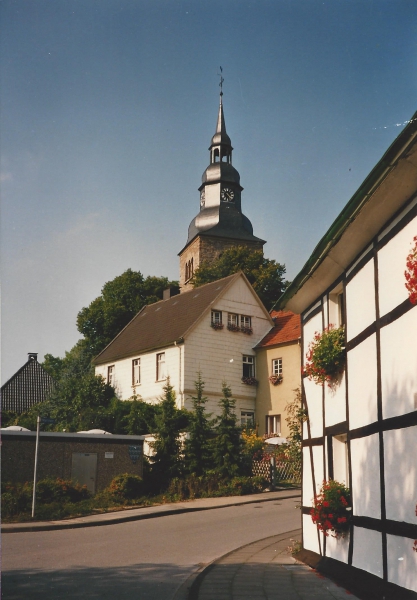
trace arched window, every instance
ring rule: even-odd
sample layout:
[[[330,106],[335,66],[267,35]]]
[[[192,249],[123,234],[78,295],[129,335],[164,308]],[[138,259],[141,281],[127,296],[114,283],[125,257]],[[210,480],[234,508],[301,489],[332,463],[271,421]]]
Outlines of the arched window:
[[[219,150],[217,147],[213,152],[213,162],[219,162],[220,159]]]

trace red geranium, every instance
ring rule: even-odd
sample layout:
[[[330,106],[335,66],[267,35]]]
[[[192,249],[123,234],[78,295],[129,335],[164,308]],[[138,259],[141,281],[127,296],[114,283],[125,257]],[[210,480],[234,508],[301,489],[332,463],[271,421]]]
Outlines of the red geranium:
[[[350,505],[350,492],[348,488],[342,484],[333,480],[324,481],[319,494],[314,498],[314,506],[310,512],[314,525],[315,523],[318,529],[323,532],[325,536],[329,536],[329,531],[333,537],[344,537],[349,529],[351,508]]]
[[[413,247],[407,257],[406,262],[406,270],[404,273],[406,281],[405,285],[409,295],[410,302],[413,304],[417,304],[417,235],[413,239],[414,243]]]

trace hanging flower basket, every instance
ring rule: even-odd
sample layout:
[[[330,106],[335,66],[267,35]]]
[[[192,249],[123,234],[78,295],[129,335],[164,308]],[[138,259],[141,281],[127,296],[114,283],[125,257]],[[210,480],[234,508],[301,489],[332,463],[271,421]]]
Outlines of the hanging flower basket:
[[[253,330],[252,327],[241,327],[240,330],[243,333],[248,335],[252,335],[253,334]]]
[[[224,327],[222,323],[212,322],[211,323],[211,327],[215,330],[220,330]]]
[[[230,323],[227,325],[227,329],[230,331],[234,332],[238,332],[240,331],[240,327],[237,325]]]
[[[319,494],[314,498],[314,506],[310,512],[313,523],[317,525],[318,530],[323,532],[325,536],[333,535],[331,537],[341,538],[345,537],[349,529],[351,517],[351,499],[350,490],[341,483],[333,480],[324,481]]]
[[[278,375],[271,375],[269,378],[270,383],[275,386],[281,383],[282,383],[283,379],[282,373]]]
[[[308,378],[323,386],[326,381],[330,386],[341,372],[343,371],[345,364],[344,327],[335,328],[331,323],[322,333],[316,332],[314,336],[314,340],[309,344],[309,348],[306,357],[306,363],[303,372]]]
[[[406,270],[404,273],[406,281],[405,285],[407,290],[409,294],[409,299],[412,304],[417,304],[417,236],[413,237],[414,244],[410,252],[407,257],[406,262]]]
[[[258,384],[258,380],[254,377],[242,377],[241,380],[244,384],[252,386],[257,386]]]

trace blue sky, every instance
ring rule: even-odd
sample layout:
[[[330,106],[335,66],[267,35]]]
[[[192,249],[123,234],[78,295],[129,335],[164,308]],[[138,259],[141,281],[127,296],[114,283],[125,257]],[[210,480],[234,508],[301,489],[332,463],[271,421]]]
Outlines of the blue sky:
[[[188,224],[199,210],[199,185],[210,156],[207,150],[215,128],[218,105],[218,65],[223,66],[225,122],[234,147],[234,165],[241,174],[243,211],[252,221],[255,235],[267,240],[265,256],[286,264],[288,279],[295,277],[326,230],[417,108],[417,6],[414,0],[268,0],[192,0],[1,0],[1,116],[2,270],[2,381],[7,380],[26,360],[26,352],[50,353],[61,356],[77,341],[76,314],[99,294],[103,284],[130,268],[146,274],[179,278],[178,253],[186,242]]]

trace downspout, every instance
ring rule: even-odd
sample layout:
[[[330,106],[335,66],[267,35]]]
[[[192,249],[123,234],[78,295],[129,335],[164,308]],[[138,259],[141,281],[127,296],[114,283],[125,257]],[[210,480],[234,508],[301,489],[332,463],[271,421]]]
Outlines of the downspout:
[[[179,352],[179,385],[178,390],[180,398],[180,407],[184,409],[184,394],[183,387],[182,366],[182,358],[181,345],[176,343],[178,342],[174,340],[174,345],[178,348]]]

